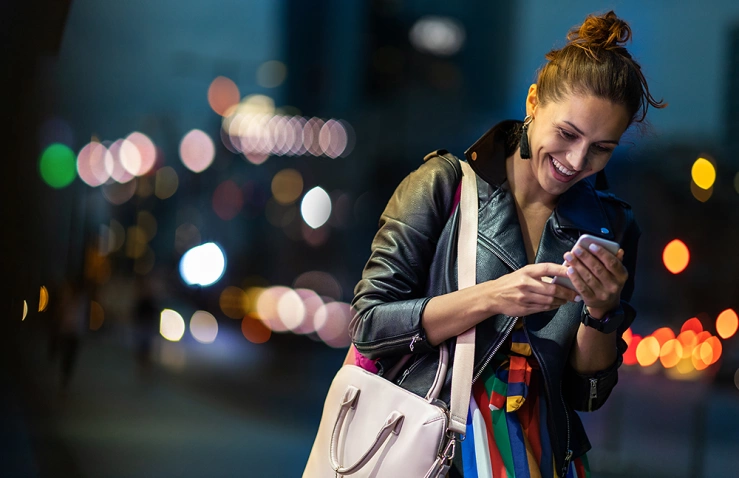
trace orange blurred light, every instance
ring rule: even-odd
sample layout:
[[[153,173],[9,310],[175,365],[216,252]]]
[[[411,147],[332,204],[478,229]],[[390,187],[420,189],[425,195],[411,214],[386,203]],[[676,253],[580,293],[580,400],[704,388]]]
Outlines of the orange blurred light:
[[[648,336],[641,340],[636,350],[636,357],[638,362],[642,367],[646,367],[652,365],[658,360],[660,353],[660,345],[656,338],[652,336]]]
[[[658,329],[650,335],[656,338],[661,348],[669,340],[675,339],[675,335],[673,331],[668,327],[663,327]]]
[[[739,318],[734,310],[730,309],[727,309],[720,313],[716,320],[716,329],[719,336],[724,339],[728,339],[734,335],[739,327]]]
[[[684,358],[689,358],[698,342],[697,341],[697,335],[694,331],[690,330],[686,330],[678,335],[677,340],[681,343],[683,350],[681,357]]]
[[[680,362],[682,355],[682,345],[677,339],[667,340],[661,347],[660,352],[660,361],[665,368],[671,368],[676,366]]]
[[[48,291],[46,287],[42,285],[40,288],[40,294],[38,310],[39,312],[43,312],[46,308],[48,304],[49,296]]]
[[[712,358],[712,352],[708,352],[711,356],[708,361],[704,360],[702,356],[701,349],[704,347],[700,346],[693,349],[692,355],[691,357],[692,363],[696,370],[700,371],[706,369],[710,364],[710,358]],[[707,347],[710,349],[710,346]]]
[[[707,339],[705,343],[701,347],[701,349],[706,346],[710,346],[711,348],[712,355],[708,363],[711,365],[715,363],[720,359],[722,352],[722,345],[720,341],[717,337],[714,336]]]
[[[236,84],[231,79],[221,76],[217,76],[211,83],[208,90],[208,102],[213,111],[222,116],[226,116],[234,110],[230,108],[239,103],[240,99],[240,93]]]
[[[241,326],[242,333],[246,339],[253,343],[258,344],[263,343],[268,341],[272,333],[262,320],[260,320],[256,314],[250,313],[243,318]]]
[[[627,365],[633,365],[637,364],[636,350],[642,338],[639,334],[633,334],[629,342],[628,347],[623,357],[623,363]]]
[[[683,271],[688,265],[690,258],[690,254],[686,245],[678,239],[676,239],[668,243],[663,252],[663,262],[666,268],[673,274],[677,274]]]
[[[704,331],[697,334],[695,340],[696,346],[703,343],[704,342],[711,336],[710,332],[706,331]]]
[[[688,330],[693,330],[696,334],[701,332],[704,330],[701,321],[696,317],[694,317],[689,319],[685,322],[681,328],[681,332]]]
[[[623,333],[622,338],[626,343],[628,347],[629,346],[633,336],[633,334],[631,328],[629,328]]]

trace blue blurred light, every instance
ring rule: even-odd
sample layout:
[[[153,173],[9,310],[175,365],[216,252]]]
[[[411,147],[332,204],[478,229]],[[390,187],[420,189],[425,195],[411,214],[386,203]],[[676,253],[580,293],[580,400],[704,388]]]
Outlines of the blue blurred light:
[[[224,252],[219,246],[214,243],[210,242],[192,248],[183,255],[181,259],[179,268],[182,279],[189,285],[209,286],[218,281],[223,275],[225,271],[226,260]]]

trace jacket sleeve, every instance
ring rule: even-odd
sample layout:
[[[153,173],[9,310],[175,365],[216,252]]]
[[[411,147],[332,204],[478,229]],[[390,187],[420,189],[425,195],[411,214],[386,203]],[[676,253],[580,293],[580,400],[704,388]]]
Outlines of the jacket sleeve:
[[[352,304],[355,314],[350,325],[353,342],[359,352],[370,359],[430,351],[434,348],[428,343],[421,322],[422,313],[430,298],[424,296],[428,274],[438,239],[450,215],[457,184],[461,176],[461,168],[454,158],[434,156],[404,179],[395,191],[380,218],[378,231],[371,245],[371,254],[357,286]]]
[[[617,331],[617,357],[615,362],[608,368],[590,375],[584,375],[574,371],[568,360],[563,380],[563,389],[565,396],[574,409],[580,411],[594,411],[601,407],[606,401],[618,381],[618,369],[623,362],[623,355],[627,349],[627,345],[622,335],[632,324],[636,316],[636,311],[628,302],[633,294],[638,240],[640,235],[640,230],[633,217],[632,211],[629,207],[626,211],[628,221],[626,231],[622,242],[625,255],[623,262],[629,274],[628,278],[621,295],[621,305],[625,313],[625,319]]]

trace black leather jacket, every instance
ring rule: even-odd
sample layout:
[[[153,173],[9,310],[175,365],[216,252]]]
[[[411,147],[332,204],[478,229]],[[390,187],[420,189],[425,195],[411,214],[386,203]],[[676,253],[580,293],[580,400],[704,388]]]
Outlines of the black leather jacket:
[[[420,318],[431,297],[457,290],[456,245],[459,212],[452,210],[455,195],[461,176],[461,168],[457,159],[443,151],[427,156],[425,163],[400,184],[384,210],[361,281],[356,285],[353,303],[356,313],[351,325],[354,343],[358,351],[370,359],[378,359],[380,373],[387,371],[405,354],[414,353],[395,382],[422,397],[431,386],[438,364],[438,351],[427,342]],[[576,458],[591,448],[581,422],[574,410],[589,411],[597,409],[604,403],[618,379],[617,371],[627,344],[619,337],[617,360],[612,366],[591,376],[580,376],[569,364],[570,351],[580,323],[582,304],[570,302],[553,311],[523,317],[525,329],[544,377],[550,424],[551,441],[559,474]],[[506,121],[495,126],[466,151],[465,157],[478,175],[479,221],[477,260],[477,283],[492,280],[525,266],[527,262],[514,200],[505,181],[505,160],[512,152],[509,139],[516,122]],[[630,275],[621,295],[626,319],[618,330],[619,336],[632,324],[636,311],[626,302],[633,292],[635,265],[639,232],[629,205],[611,194],[597,191],[589,181],[580,181],[562,195],[546,224],[536,256],[536,262],[562,263],[563,254],[572,248],[580,234],[589,233],[619,242],[625,252],[624,263]],[[477,325],[474,381],[511,332],[516,318],[496,314]],[[452,365],[439,399],[449,403]]]

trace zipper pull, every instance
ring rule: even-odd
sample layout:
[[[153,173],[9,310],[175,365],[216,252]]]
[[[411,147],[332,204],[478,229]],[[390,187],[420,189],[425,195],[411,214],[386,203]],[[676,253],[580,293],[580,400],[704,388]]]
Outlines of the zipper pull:
[[[594,378],[589,378],[590,384],[590,394],[588,404],[588,410],[592,412],[592,405],[593,399],[597,398],[597,385],[598,379]]]
[[[572,459],[573,451],[568,449],[565,457],[561,475],[564,477],[568,474],[567,473],[570,463],[571,458]]]
[[[397,383],[397,385],[401,385],[408,375],[409,375],[410,371],[410,367],[409,367],[407,368],[406,368],[402,375],[400,379]]]
[[[420,334],[416,334],[416,335],[412,337],[412,339],[410,343],[410,351],[413,352],[414,350],[414,346],[416,342],[421,340]]]

